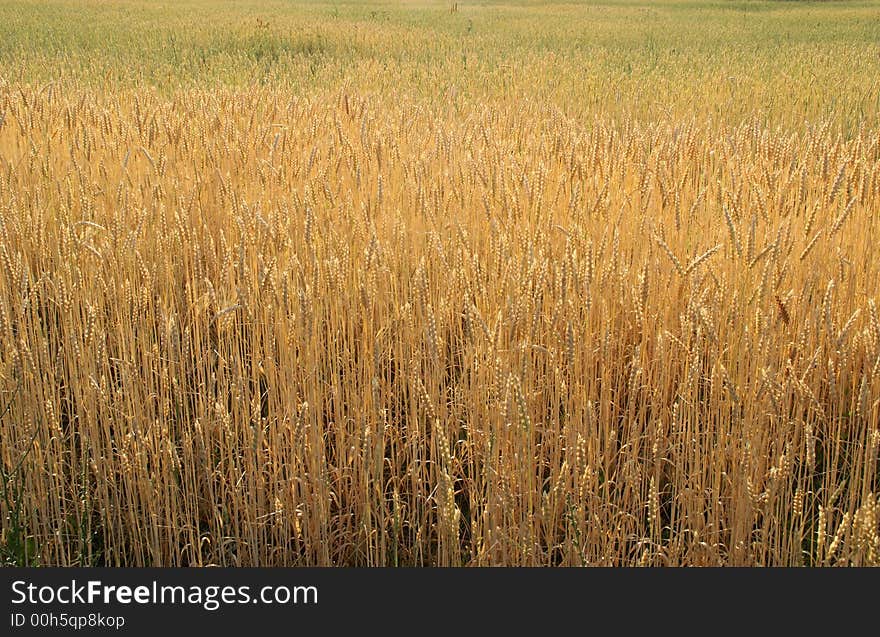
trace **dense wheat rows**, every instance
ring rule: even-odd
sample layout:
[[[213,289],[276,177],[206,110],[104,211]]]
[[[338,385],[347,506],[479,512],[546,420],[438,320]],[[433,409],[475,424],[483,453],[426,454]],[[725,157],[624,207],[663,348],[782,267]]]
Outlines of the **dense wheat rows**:
[[[727,96],[691,111],[608,115],[601,100],[577,107],[509,95],[435,103],[408,86],[380,95],[341,85],[300,92],[287,87],[215,85],[162,92],[141,84],[81,85],[67,78],[59,83],[0,81],[0,381],[3,553],[6,561],[106,565],[867,565],[880,563],[880,262],[875,255],[880,193],[880,136],[876,101],[863,101],[860,119],[821,93],[750,116],[716,117]]]

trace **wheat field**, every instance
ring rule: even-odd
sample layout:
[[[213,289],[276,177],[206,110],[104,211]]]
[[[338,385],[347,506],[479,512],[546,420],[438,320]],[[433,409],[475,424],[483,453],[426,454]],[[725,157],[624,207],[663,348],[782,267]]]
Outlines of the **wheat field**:
[[[689,2],[570,4],[188,2],[15,0],[0,7],[0,463],[2,474],[0,553],[5,564],[138,566],[781,565],[880,565],[880,263],[876,249],[880,208],[880,8],[870,3]]]

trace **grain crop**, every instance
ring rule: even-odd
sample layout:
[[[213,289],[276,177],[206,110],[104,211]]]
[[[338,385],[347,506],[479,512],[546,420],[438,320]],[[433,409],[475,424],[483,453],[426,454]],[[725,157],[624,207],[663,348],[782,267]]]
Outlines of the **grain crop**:
[[[4,562],[50,565],[431,565],[880,565],[880,258],[879,10],[870,3],[677,2],[550,5],[339,4],[226,3],[196,0],[161,9],[153,2],[17,2],[0,9],[0,167],[0,466],[3,472],[0,548]]]

